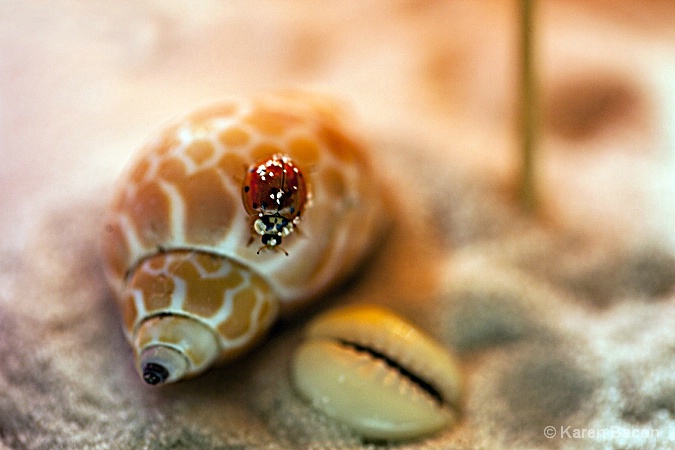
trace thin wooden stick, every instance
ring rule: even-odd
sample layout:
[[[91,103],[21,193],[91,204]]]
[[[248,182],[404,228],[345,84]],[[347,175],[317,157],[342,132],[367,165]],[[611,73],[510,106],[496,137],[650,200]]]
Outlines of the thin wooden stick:
[[[537,135],[537,107],[536,84],[534,48],[534,6],[535,0],[520,0],[521,33],[520,40],[521,49],[520,72],[520,109],[520,129],[522,153],[519,193],[521,202],[524,209],[529,212],[534,212],[537,208],[538,200],[537,196],[535,170],[534,169],[536,153]]]

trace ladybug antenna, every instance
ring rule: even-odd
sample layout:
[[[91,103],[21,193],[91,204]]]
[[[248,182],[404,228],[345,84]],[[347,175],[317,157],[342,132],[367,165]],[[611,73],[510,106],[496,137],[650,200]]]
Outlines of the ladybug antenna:
[[[286,256],[289,256],[289,254],[283,247],[277,246],[273,246],[263,245],[258,249],[257,254],[259,255],[261,251],[266,250],[282,251]]]

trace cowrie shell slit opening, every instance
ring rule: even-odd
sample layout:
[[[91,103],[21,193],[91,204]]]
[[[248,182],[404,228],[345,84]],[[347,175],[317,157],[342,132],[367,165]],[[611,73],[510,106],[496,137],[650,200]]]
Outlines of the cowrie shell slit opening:
[[[461,378],[457,363],[446,349],[413,325],[386,309],[373,306],[352,306],[327,312],[308,325],[306,341],[300,345],[292,361],[292,378],[299,393],[315,407],[334,419],[344,423],[366,438],[387,440],[410,439],[434,433],[458,420],[461,391]]]

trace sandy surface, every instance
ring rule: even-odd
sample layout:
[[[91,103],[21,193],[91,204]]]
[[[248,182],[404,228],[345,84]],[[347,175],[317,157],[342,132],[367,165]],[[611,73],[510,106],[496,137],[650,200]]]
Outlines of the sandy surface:
[[[0,303],[0,449],[129,448],[377,448],[312,409],[295,394],[288,378],[288,362],[307,319],[319,310],[350,301],[383,303],[412,319],[459,354],[466,377],[466,404],[461,424],[427,439],[402,444],[400,448],[674,448],[675,442],[675,82],[675,9],[669,1],[543,1],[538,11],[541,103],[541,153],[537,159],[542,208],[537,218],[522,215],[513,199],[518,167],[516,127],[516,7],[512,2],[392,1],[126,1],[4,1],[0,7]],[[362,274],[299,317],[281,325],[264,345],[232,366],[216,369],[194,380],[160,389],[149,389],[136,377],[98,261],[97,244],[102,214],[116,176],[146,137],[177,116],[227,97],[286,87],[318,90],[339,97],[351,108],[397,196],[392,211],[397,224]],[[544,437],[546,426],[554,426],[555,438]]]

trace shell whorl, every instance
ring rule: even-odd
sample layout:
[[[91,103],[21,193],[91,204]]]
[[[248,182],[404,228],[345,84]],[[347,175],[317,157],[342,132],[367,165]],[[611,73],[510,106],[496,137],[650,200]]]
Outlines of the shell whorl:
[[[244,351],[259,340],[277,315],[279,303],[269,286],[260,276],[238,263],[209,253],[190,251],[173,251],[157,254],[143,261],[133,272],[122,294],[123,316],[124,324],[137,356],[139,372],[144,373],[144,365],[158,356],[142,357],[145,352],[157,347],[170,347],[186,357],[186,366],[180,369],[182,377],[199,373],[220,359],[232,358]],[[173,378],[180,378],[172,371]]]
[[[107,217],[103,243],[104,266],[112,287],[117,290],[125,331],[138,356],[159,343],[158,338],[144,328],[149,319],[166,328],[163,339],[168,339],[167,317],[189,318],[195,325],[195,337],[205,328],[212,333],[217,351],[197,363],[189,356],[188,374],[197,373],[214,363],[240,353],[261,337],[277,315],[319,295],[343,276],[364,255],[384,221],[380,195],[363,147],[346,133],[342,123],[322,98],[296,94],[271,96],[232,102],[194,113],[166,129],[145,146],[120,181]],[[270,250],[257,255],[258,246],[251,244],[251,218],[242,204],[242,180],[250,164],[275,154],[287,155],[302,169],[311,189],[311,202],[302,215],[299,231],[283,239],[288,256]],[[154,359],[174,358],[160,353],[151,355]],[[181,344],[169,343],[168,347],[180,350]],[[171,340],[187,339],[176,335]]]

